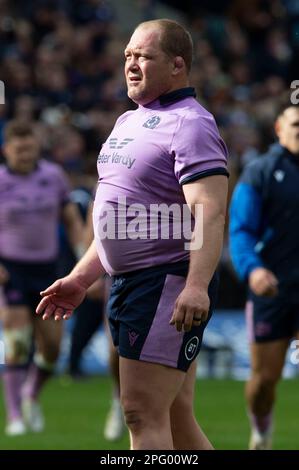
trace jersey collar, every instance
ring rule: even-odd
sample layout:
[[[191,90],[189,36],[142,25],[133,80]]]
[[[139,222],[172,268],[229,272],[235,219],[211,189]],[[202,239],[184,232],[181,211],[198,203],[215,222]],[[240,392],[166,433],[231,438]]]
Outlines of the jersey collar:
[[[280,155],[280,156],[288,158],[289,160],[298,165],[299,165],[299,155],[296,155],[290,152],[287,148],[283,146],[278,142],[276,142],[270,146],[270,150],[272,155]]]
[[[4,166],[6,167],[7,172],[13,175],[22,176],[28,176],[32,174],[39,169],[40,165],[38,161],[37,161],[34,167],[31,172],[30,172],[26,174],[20,173],[10,167],[7,162],[4,162]]]
[[[177,101],[179,101],[188,97],[196,97],[196,93],[194,88],[192,87],[184,87],[186,88],[181,88],[165,94],[160,96],[159,99],[160,105],[165,106],[166,106]]]

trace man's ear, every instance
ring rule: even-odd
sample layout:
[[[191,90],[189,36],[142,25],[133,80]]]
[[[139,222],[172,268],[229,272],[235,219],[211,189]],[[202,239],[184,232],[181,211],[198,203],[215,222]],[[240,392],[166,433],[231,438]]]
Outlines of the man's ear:
[[[184,59],[180,56],[176,56],[174,60],[174,65],[173,74],[176,75],[182,71],[185,65]]]
[[[281,117],[278,117],[275,122],[274,125],[274,129],[277,136],[279,137],[281,128]]]
[[[5,159],[7,158],[6,155],[7,157],[8,149],[8,145],[9,145],[8,143],[4,143],[2,147],[2,153]]]

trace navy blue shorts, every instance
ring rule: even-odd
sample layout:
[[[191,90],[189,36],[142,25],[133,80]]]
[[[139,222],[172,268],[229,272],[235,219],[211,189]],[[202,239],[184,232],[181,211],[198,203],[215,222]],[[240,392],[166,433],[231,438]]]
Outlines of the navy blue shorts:
[[[273,297],[257,296],[250,292],[249,298],[246,305],[246,321],[249,338],[251,342],[264,342],[282,339],[292,338],[295,333],[299,332],[299,285],[286,289],[281,289],[277,296]]]
[[[5,305],[26,305],[35,311],[37,304],[41,301],[40,292],[43,290],[55,281],[57,271],[55,262],[47,263],[32,263],[18,262],[7,260],[1,258],[0,262],[6,269],[9,273],[9,278],[8,282],[4,284],[3,288]]]
[[[215,305],[218,283],[215,275],[209,286],[209,295],[211,303],[208,320],[197,326],[193,326],[190,332],[178,332],[174,326],[168,325],[173,313],[176,299],[183,289],[188,270],[188,262],[179,263],[157,266],[115,276],[112,279],[112,285],[107,309],[110,327],[114,344],[118,349],[120,356],[131,359],[161,364],[186,371],[198,354],[200,349],[204,330],[210,318]]]

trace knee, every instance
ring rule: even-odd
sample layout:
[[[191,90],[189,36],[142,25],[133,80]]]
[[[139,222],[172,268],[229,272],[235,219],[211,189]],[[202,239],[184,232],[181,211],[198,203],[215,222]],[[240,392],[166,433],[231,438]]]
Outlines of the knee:
[[[5,328],[3,332],[3,336],[5,353],[5,359],[7,364],[14,365],[20,365],[24,364],[28,361],[31,350],[32,342],[32,329],[31,325],[27,325],[22,327],[9,329]]]
[[[141,432],[145,429],[156,425],[159,421],[159,417],[153,408],[149,406],[149,401],[144,399],[141,397],[137,397],[127,398],[121,397],[121,400],[126,424],[130,430],[133,434],[137,434]]]
[[[124,416],[126,424],[130,431],[134,434],[140,433],[143,429],[144,429],[146,420],[142,411],[137,408],[136,408],[132,407],[124,408]]]
[[[145,404],[141,396],[135,396],[131,395],[130,397],[121,394],[121,402],[123,409],[124,417],[127,425],[130,430],[139,430],[142,428],[145,421]]]
[[[59,348],[52,348],[54,349],[50,349],[43,353],[42,355],[45,361],[45,362],[49,363],[53,363],[52,364],[57,362],[59,355]]]
[[[47,339],[47,341],[43,344],[41,348],[39,348],[41,356],[43,356],[44,360],[50,363],[55,363],[58,359],[60,351],[60,345],[55,340]]]
[[[36,351],[38,352],[35,352],[33,360],[34,360],[35,365],[41,369],[52,373],[54,371],[56,363],[56,360],[49,359],[42,354],[43,353]]]
[[[280,374],[275,373],[275,372],[268,371],[266,372],[257,372],[253,373],[253,379],[257,384],[259,388],[264,390],[273,389],[276,385],[278,382],[280,378]]]

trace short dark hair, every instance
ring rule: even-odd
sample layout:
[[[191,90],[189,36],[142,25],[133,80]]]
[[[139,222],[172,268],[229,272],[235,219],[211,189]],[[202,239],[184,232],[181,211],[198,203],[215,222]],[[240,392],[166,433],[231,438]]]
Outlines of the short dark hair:
[[[181,56],[184,60],[188,74],[191,68],[193,57],[193,42],[190,34],[182,25],[177,22],[173,20],[165,19],[158,19],[144,22],[139,24],[136,29],[143,26],[151,25],[160,27],[162,33],[161,35],[160,42],[161,48],[168,56],[172,57]]]
[[[16,137],[21,137],[34,136],[34,133],[32,125],[22,122],[16,120],[12,120],[5,126],[4,133],[4,141],[7,142]]]

